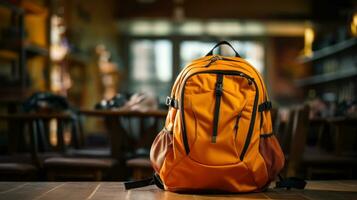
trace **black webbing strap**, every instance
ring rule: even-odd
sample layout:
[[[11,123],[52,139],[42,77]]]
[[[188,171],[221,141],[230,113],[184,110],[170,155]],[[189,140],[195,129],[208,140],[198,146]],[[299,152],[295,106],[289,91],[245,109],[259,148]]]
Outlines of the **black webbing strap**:
[[[300,189],[304,189],[307,183],[302,179],[294,177],[291,177],[284,179],[279,175],[279,177],[280,181],[276,182],[276,188],[287,188],[288,190],[292,188]]]
[[[162,181],[160,177],[156,172],[153,176],[154,182],[155,185],[159,188],[163,190],[164,190],[164,186]]]
[[[163,184],[160,178],[157,174],[155,174],[151,177],[146,179],[141,180],[133,181],[124,182],[125,189],[127,190],[137,188],[143,187],[151,185],[155,185],[154,184],[161,189],[165,189],[164,188]]]
[[[174,108],[178,109],[179,105],[178,106],[178,101],[175,99],[168,96],[167,96],[165,104],[168,106],[174,107]]]
[[[143,187],[147,186],[152,185],[154,184],[154,180],[153,177],[152,177],[145,179],[141,180],[133,181],[124,182],[125,189],[127,190],[136,188]]]
[[[272,109],[272,103],[270,101],[266,101],[264,102],[258,106],[258,111],[261,112]]]

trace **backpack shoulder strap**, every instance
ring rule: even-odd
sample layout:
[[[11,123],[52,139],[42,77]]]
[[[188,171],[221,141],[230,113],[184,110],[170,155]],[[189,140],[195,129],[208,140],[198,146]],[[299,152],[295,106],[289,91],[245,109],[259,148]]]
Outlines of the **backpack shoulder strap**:
[[[162,182],[158,174],[155,173],[152,177],[145,179],[141,180],[133,181],[124,182],[125,189],[127,190],[137,188],[143,187],[151,185],[155,185],[159,188],[164,190],[164,187]]]

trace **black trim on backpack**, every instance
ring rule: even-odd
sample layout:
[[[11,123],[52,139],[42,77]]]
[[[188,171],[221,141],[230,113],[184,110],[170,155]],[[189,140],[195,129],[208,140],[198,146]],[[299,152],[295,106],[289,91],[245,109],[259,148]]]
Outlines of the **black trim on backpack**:
[[[275,134],[272,132],[270,133],[268,133],[260,134],[260,138],[268,138],[273,136]]]
[[[163,190],[164,190],[164,185],[160,177],[156,172],[153,176],[154,182],[157,187]]]
[[[262,103],[259,105],[258,111],[261,112],[268,110],[271,110],[272,108],[272,103],[270,101],[266,101]]]
[[[276,188],[285,188],[289,190],[292,188],[300,189],[304,189],[307,183],[305,180],[298,178],[294,177],[290,177],[285,179],[280,175],[278,175],[278,176],[280,180],[276,182]]]
[[[164,190],[164,186],[158,174],[156,173],[151,177],[146,179],[133,181],[124,182],[124,186],[126,190],[128,190],[143,187],[151,185],[155,185],[159,188]]]
[[[273,109],[272,108],[272,103],[269,101],[265,101],[258,106],[258,110],[260,113],[261,118],[260,123],[260,129],[262,128],[263,124],[263,120],[264,120],[263,116],[263,112],[269,110]]]
[[[178,109],[179,105],[178,101],[175,99],[168,96],[167,97],[165,103],[166,105],[174,108]]]
[[[223,74],[217,74],[216,84],[215,89],[215,104],[214,113],[213,126],[213,130],[211,142],[214,143],[216,143],[217,132],[218,128],[219,117],[221,100],[222,95],[223,91]]]
[[[236,58],[237,57],[241,57],[239,54],[229,42],[225,41],[222,41],[218,43],[205,55],[208,56],[213,55],[213,50],[219,46],[224,44],[229,46],[235,53]]]
[[[253,132],[254,127],[256,118],[257,106],[259,98],[259,89],[256,83],[253,78],[251,78],[253,83],[254,83],[256,89],[256,93],[255,97],[254,102],[250,125],[249,128],[247,136],[243,149],[241,153],[240,158],[241,162],[243,160],[246,153],[248,149],[251,139]]]

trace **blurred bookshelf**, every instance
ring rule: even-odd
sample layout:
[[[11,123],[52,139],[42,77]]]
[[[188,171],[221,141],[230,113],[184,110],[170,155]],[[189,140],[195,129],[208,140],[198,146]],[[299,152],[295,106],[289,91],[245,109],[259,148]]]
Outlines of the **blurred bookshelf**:
[[[0,16],[2,20],[0,22],[0,81],[1,85],[0,92],[0,101],[11,103],[21,102],[30,92],[37,91],[42,91],[47,89],[49,84],[48,82],[49,60],[49,35],[50,31],[49,20],[49,11],[48,7],[49,1],[45,0],[19,0],[15,1],[5,0],[0,2]]]
[[[341,53],[354,47],[357,46],[357,38],[352,38],[347,40],[346,40],[330,46],[314,51],[312,56],[302,56],[298,57],[298,60],[299,62],[304,64],[305,63],[311,62],[331,56],[335,56],[336,54]]]
[[[299,62],[310,71],[310,75],[306,77],[296,80],[295,81],[296,86],[303,88],[305,95],[310,98],[309,94],[314,94],[318,97],[322,97],[322,99],[328,94],[333,94],[336,102],[339,102],[347,100],[356,100],[357,86],[357,37],[346,37],[346,38],[320,48],[314,50],[311,56],[301,56],[297,58],[298,62]]]

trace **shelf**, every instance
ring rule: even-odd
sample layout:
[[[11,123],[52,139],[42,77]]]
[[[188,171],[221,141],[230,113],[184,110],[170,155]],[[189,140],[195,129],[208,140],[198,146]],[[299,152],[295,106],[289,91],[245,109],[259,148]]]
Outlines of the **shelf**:
[[[11,61],[18,60],[18,53],[14,51],[8,50],[6,50],[0,49],[0,60],[6,60]]]
[[[78,63],[82,63],[82,64],[86,63],[91,59],[89,55],[88,57],[88,54],[82,53],[75,53],[71,52],[67,55],[67,59],[72,62]]]
[[[48,49],[34,44],[27,44],[24,46],[28,57],[39,56],[47,56],[49,53]]]
[[[5,1],[0,1],[0,6],[2,6],[12,10],[14,12],[18,14],[23,14],[24,10],[21,8],[20,8],[17,6],[11,3],[9,3]]]
[[[21,8],[24,9],[26,14],[43,14],[47,15],[48,11],[49,10],[45,7],[33,2],[29,1],[22,1],[20,5]]]
[[[49,55],[49,51],[48,48],[35,44],[27,42],[23,42],[23,47],[25,51],[28,54],[25,56],[29,57],[38,56],[47,56]],[[6,52],[7,56],[11,55],[10,54],[10,52],[12,52],[12,56],[15,54],[17,54],[21,47],[20,48],[19,44],[12,44],[2,41],[0,41],[0,45],[1,47],[0,51]]]
[[[301,63],[306,63],[310,62],[330,56],[348,49],[354,46],[357,46],[357,38],[351,38],[351,39],[326,47],[319,50],[314,51],[312,56],[308,57],[309,56],[302,56],[298,57],[298,61]]]
[[[308,86],[326,83],[328,82],[335,81],[347,78],[351,78],[352,77],[357,76],[357,69],[355,68],[354,68],[347,70],[333,73],[329,73],[320,75],[317,75],[303,79],[297,80],[295,82],[296,85],[300,87]]]

